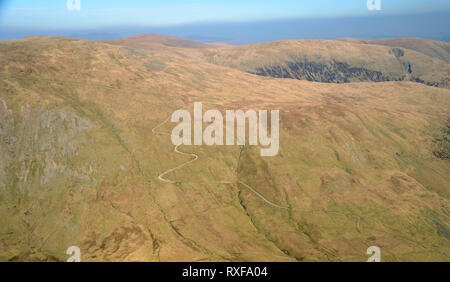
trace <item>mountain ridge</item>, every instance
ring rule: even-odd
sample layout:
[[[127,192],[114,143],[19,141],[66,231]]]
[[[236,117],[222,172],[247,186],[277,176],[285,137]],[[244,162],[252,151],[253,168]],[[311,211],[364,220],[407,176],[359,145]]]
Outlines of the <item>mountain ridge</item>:
[[[200,48],[184,48],[177,46],[171,51],[175,54],[193,58],[215,64],[226,66],[259,75],[280,78],[287,78],[302,79],[312,81],[341,83],[361,81],[396,81],[409,80],[433,86],[448,88],[449,84],[450,69],[449,60],[450,44],[443,42],[413,38],[399,38],[380,41],[371,41],[355,39],[320,40],[313,39],[303,40],[286,40],[238,46],[228,46],[216,48],[206,48],[207,46]],[[120,45],[132,47],[136,47],[136,43],[124,42],[115,42]],[[159,48],[140,45],[141,48],[157,50]],[[410,45],[410,40],[416,43]]]

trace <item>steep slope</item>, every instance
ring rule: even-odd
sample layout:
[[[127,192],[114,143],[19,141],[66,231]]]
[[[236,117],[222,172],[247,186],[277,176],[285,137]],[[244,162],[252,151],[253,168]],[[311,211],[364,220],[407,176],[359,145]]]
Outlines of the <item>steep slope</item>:
[[[318,82],[341,83],[364,81],[413,81],[422,83],[427,85],[448,88],[450,79],[450,68],[448,52],[448,43],[414,38],[405,38],[382,40],[341,39],[335,40],[303,40],[281,41],[241,46],[219,46],[203,44],[196,48],[184,48],[183,44],[175,44],[169,49],[153,40],[145,39],[145,35],[106,42],[118,45],[149,50],[164,50],[175,55],[187,57],[197,60],[230,67],[258,75],[279,78],[291,78]]]
[[[228,66],[259,75],[281,78],[292,78],[313,81],[338,83],[364,81],[397,81],[410,80],[434,86],[449,87],[450,66],[447,62],[435,57],[431,57],[419,52],[409,49],[354,42],[323,40],[294,40],[292,41],[283,41],[241,46],[204,51],[208,61],[216,64]]]
[[[450,165],[448,160],[436,157],[434,139],[440,136],[450,114],[450,90],[410,82],[350,83],[341,85],[264,77],[176,55],[169,50],[147,51],[103,43],[56,37],[34,37],[21,40],[0,42],[0,249],[0,260],[67,260],[65,250],[71,245],[80,246],[83,261],[243,261],[316,261],[366,261],[366,248],[373,245],[381,246],[384,261],[413,260],[449,260],[449,225]],[[175,151],[168,134],[175,124],[165,121],[177,109],[191,109],[195,101],[202,101],[205,109],[280,109],[280,152],[276,157],[260,158],[258,146],[182,146]],[[161,181],[160,175],[187,162],[190,163],[163,176],[175,183]]]
[[[202,45],[197,48],[184,48],[181,43],[169,49],[150,39],[150,43],[139,37],[131,37],[126,39],[109,42],[119,45],[150,50],[165,50],[175,55],[188,57],[197,60],[230,67],[254,74],[279,78],[290,78],[321,82],[342,83],[364,81],[413,81],[432,86],[449,88],[450,70],[448,51],[448,43],[414,38],[406,38],[379,40],[340,39],[336,40],[302,40],[282,41],[240,46],[228,46],[217,48],[204,48],[212,45]]]

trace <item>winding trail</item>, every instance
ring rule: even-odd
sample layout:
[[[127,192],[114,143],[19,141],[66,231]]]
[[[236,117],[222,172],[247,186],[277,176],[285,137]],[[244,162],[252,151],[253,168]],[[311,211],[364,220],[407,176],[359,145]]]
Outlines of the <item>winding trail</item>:
[[[197,160],[199,157],[197,154],[187,153],[177,150],[180,145],[176,145],[178,146],[175,146],[174,151],[175,152],[182,155],[187,156],[193,157],[194,158],[173,168],[169,169],[162,173],[158,176],[158,179],[163,182],[173,184],[179,183],[179,182],[172,180],[171,180],[164,178],[165,175],[170,173],[187,165]],[[154,127],[151,131],[155,134],[155,130],[167,123],[170,119],[170,115],[168,118],[161,123]],[[170,135],[169,133],[159,133],[162,134],[171,136]]]
[[[176,181],[175,181],[167,179],[164,178],[165,175],[183,167],[195,161],[199,158],[199,156],[195,154],[187,153],[179,151],[178,148],[181,145],[176,145],[173,151],[179,154],[195,157],[189,161],[188,161],[166,171],[159,175],[158,178],[159,180],[167,183],[171,183],[174,184],[178,182]]]
[[[172,184],[181,183],[181,182],[164,178],[164,176],[189,164],[194,162],[200,158],[197,154],[184,152],[177,150],[180,145],[176,145],[173,151],[181,155],[193,157],[192,159],[173,168],[167,170],[162,173],[158,176],[158,179],[163,182]],[[266,198],[261,194],[247,184],[243,182],[238,180],[237,183],[241,184],[247,188],[265,202],[270,205],[277,208],[284,209],[291,209],[288,207],[281,206],[272,202]],[[152,133],[155,133],[155,130],[162,126],[170,120],[170,116],[165,120],[156,126],[152,129]],[[216,181],[214,182],[207,182],[210,183],[233,184],[237,181]],[[171,134],[165,133],[163,133],[169,135]]]
[[[200,183],[201,182],[195,184],[209,184],[213,183],[220,184],[241,184],[253,193],[263,201],[267,204],[273,207],[280,209],[293,211],[308,212],[317,212],[332,213],[344,216],[348,218],[352,217],[356,218],[356,223],[355,223],[357,231],[360,232],[360,225],[361,217],[353,214],[346,214],[339,212],[335,211],[317,210],[305,210],[284,206],[279,205],[269,200],[263,195],[257,191],[249,185],[239,180],[235,181],[215,181]],[[181,155],[193,157],[192,159],[177,166],[173,168],[167,170],[162,173],[158,176],[158,179],[163,182],[172,184],[183,183],[180,181],[171,180],[164,177],[174,171],[182,168],[189,164],[194,162],[199,159],[198,155],[194,153],[188,153],[177,150],[180,145],[176,145],[173,151]],[[170,116],[152,129],[152,133],[156,134],[155,130],[166,124],[170,120]],[[159,133],[166,135],[171,135],[168,133]],[[194,183],[192,182],[182,182],[185,183]]]

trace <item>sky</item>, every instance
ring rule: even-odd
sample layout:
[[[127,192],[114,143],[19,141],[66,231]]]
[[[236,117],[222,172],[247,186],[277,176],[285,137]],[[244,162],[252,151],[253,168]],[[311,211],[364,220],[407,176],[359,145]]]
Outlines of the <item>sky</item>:
[[[353,19],[355,24],[362,24],[360,32],[354,32],[361,35],[365,24],[373,23],[373,18],[378,18],[381,24],[383,19],[395,24],[395,17],[399,22],[407,18],[414,25],[413,17],[419,16],[435,33],[427,37],[437,37],[447,40],[449,35],[445,28],[449,29],[448,22],[440,17],[450,14],[450,0],[371,0],[381,2],[381,10],[368,10],[367,0],[218,0],[70,0],[74,3],[80,1],[80,9],[73,9],[74,5],[68,7],[67,0],[0,0],[0,39],[11,39],[33,34],[56,35],[78,35],[90,39],[105,37],[100,39],[108,39],[142,30],[171,32],[193,37],[209,37],[211,41],[213,36],[238,41],[266,41],[262,38],[247,40],[240,30],[239,26],[248,31],[248,36],[252,35],[251,25],[265,23],[279,26],[278,32],[293,28],[280,23],[293,24],[300,23],[307,26],[311,23],[330,22],[348,27]],[[227,30],[225,38],[223,32],[227,26],[240,34],[239,38]],[[299,27],[298,36],[305,35]],[[437,34],[435,28],[442,29],[441,34]],[[208,27],[218,26],[217,32]],[[342,31],[333,35],[337,37],[347,30]],[[325,28],[321,28],[321,33],[326,32]],[[405,29],[405,34],[411,32]],[[417,36],[424,36],[420,32]],[[218,32],[222,28],[222,33]]]

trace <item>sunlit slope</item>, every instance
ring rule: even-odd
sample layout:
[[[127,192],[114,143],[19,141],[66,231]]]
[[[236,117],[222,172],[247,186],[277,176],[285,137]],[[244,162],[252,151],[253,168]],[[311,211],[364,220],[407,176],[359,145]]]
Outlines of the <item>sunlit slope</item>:
[[[394,47],[399,47],[414,50],[422,53],[428,56],[438,58],[447,62],[448,64],[450,61],[450,43],[446,42],[432,40],[419,38],[394,38],[375,40],[364,40],[348,38],[338,40],[361,43],[369,44],[382,45]]]
[[[71,245],[80,246],[83,261],[176,261],[185,260],[214,261],[367,260],[366,249],[373,244],[382,248],[382,260],[449,260],[449,161],[435,157],[433,139],[439,136],[450,115],[450,90],[409,82],[396,82],[333,84],[264,77],[159,51],[146,51],[95,42],[55,37],[36,37],[0,43],[0,260],[67,260],[65,250]],[[175,124],[162,122],[175,110],[184,108],[191,111],[195,101],[202,101],[205,109],[280,109],[280,153],[274,157],[260,157],[258,146],[182,146],[178,150],[198,155],[198,160],[165,176],[176,184],[162,182],[157,176],[193,158],[175,152],[168,135]]]
[[[320,82],[343,83],[365,81],[413,81],[432,86],[449,87],[450,72],[448,43],[416,38],[398,38],[382,40],[341,39],[335,40],[290,40],[240,46],[226,46],[219,48],[205,48],[213,46],[175,37],[169,37],[174,43],[170,45],[163,45],[164,40],[156,40],[151,35],[141,34],[134,36],[105,42],[113,44],[142,49],[164,51],[178,56],[187,57],[197,60],[230,67],[254,74],[278,78],[289,78]]]
[[[195,41],[177,37],[157,34],[140,34],[136,35],[114,40],[103,41],[106,43],[144,49],[158,49],[170,47],[195,48],[205,48],[214,46],[216,45],[211,45],[205,44]]]
[[[338,83],[364,81],[414,81],[434,86],[449,87],[450,67],[449,62],[410,49],[335,40],[294,40],[292,41],[282,41],[209,50],[207,56],[210,62],[228,66],[259,75],[286,78],[292,78],[313,81]]]

